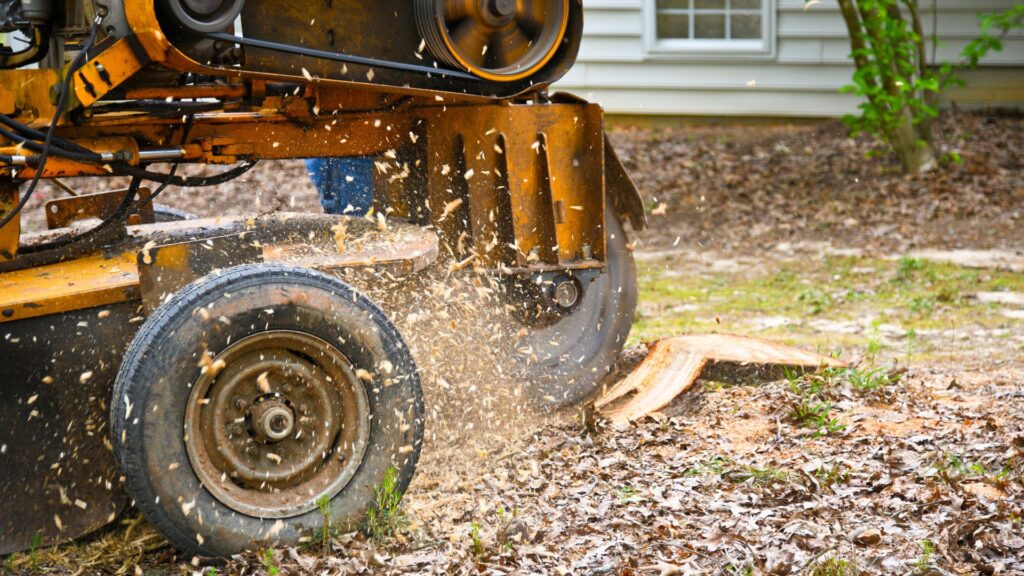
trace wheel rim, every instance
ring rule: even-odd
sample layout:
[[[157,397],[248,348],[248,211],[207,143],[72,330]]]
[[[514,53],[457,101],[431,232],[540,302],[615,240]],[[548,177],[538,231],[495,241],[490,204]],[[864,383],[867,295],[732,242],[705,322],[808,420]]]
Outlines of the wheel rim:
[[[261,518],[279,518],[295,516],[316,509],[316,500],[323,494],[333,497],[344,488],[361,464],[369,436],[369,406],[366,393],[348,360],[339,350],[322,339],[300,332],[270,331],[242,339],[214,357],[212,367],[223,367],[216,373],[209,369],[193,386],[185,416],[185,443],[192,468],[205,488],[220,502],[238,512]]]
[[[557,51],[566,32],[569,14],[569,0],[417,0],[416,7],[417,24],[426,44],[435,56],[449,65],[462,68],[483,78],[498,81],[513,81],[522,79],[539,70],[550,61]]]

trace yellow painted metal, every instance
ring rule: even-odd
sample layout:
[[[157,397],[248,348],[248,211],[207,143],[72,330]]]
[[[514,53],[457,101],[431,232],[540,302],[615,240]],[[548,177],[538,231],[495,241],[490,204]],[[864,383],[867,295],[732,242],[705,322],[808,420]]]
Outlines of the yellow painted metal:
[[[70,261],[0,274],[0,323],[69,311],[103,306],[139,298],[138,291],[138,273],[134,251],[107,258],[102,255],[94,255]]]
[[[49,123],[55,110],[55,105],[51,98],[51,88],[58,84],[61,74],[55,69],[18,69],[0,71],[0,85],[13,94],[14,107],[18,112],[18,118],[21,122],[38,127]]]
[[[0,113],[9,115],[14,113],[15,109],[15,96],[13,92],[9,90],[6,86],[0,84]]]
[[[17,214],[7,225],[0,229],[0,262],[13,259],[16,255],[20,236],[20,214]],[[0,180],[0,218],[4,218],[19,202],[18,186],[12,182]]]
[[[145,63],[136,55],[129,38],[122,38],[82,66],[74,75],[73,82],[75,96],[82,105],[88,107],[140,70]]]

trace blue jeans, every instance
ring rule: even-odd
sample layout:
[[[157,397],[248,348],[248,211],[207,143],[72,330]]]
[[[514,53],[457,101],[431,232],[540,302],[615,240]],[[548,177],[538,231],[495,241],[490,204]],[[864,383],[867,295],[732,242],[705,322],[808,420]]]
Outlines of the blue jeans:
[[[372,158],[362,157],[352,158],[312,158],[306,160],[307,170],[314,185],[318,191],[321,205],[327,214],[343,214],[359,216],[365,215],[373,205],[373,178],[374,162]]]

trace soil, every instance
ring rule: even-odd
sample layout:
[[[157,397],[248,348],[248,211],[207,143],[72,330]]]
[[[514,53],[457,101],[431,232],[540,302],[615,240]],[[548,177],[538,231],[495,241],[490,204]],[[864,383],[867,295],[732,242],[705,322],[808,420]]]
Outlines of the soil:
[[[420,355],[440,354],[423,368],[430,415],[422,465],[403,502],[411,525],[393,539],[371,544],[360,534],[343,535],[328,551],[280,549],[240,557],[215,573],[274,574],[855,574],[1024,573],[1024,329],[1021,321],[991,313],[993,326],[960,325],[952,337],[937,329],[931,338],[934,354],[916,355],[898,345],[873,355],[861,339],[845,352],[866,372],[876,367],[892,375],[887,384],[868,390],[857,387],[849,375],[834,377],[814,399],[830,421],[818,426],[792,417],[808,381],[796,376],[740,383],[704,380],[661,412],[623,431],[584,425],[576,411],[545,415],[522,409],[501,350],[477,354],[458,345],[460,333],[481,344],[495,333],[486,286],[470,283],[451,288],[423,287],[416,302],[431,302],[418,317],[398,317]],[[749,274],[841,254],[891,261],[918,249],[939,256],[971,249],[1000,257],[956,262],[955,272],[977,266],[983,276],[1002,268],[983,290],[1001,290],[1015,277],[1004,264],[1024,254],[1024,118],[959,114],[942,119],[945,152],[963,159],[927,176],[905,177],[889,157],[865,158],[875,149],[868,139],[850,140],[838,122],[809,126],[616,128],[611,136],[651,210],[651,228],[634,236],[648,314],[711,318],[709,324],[677,323],[667,328],[676,333],[723,323],[713,295],[666,305],[652,278],[724,274],[722,282],[746,281]],[[208,566],[181,557],[135,515],[79,543],[44,552],[32,570],[59,573],[211,573]],[[161,201],[204,215],[318,209],[315,194],[298,162],[267,162],[228,186],[211,192],[168,191]],[[735,331],[798,325],[793,335],[808,346],[867,333],[870,328],[832,312],[774,311],[771,303],[724,322]],[[644,355],[639,342],[624,357],[617,374],[623,374]],[[827,268],[797,269],[798,280],[812,285]],[[656,326],[640,322],[636,340],[661,335]],[[22,554],[11,562],[15,572],[29,573],[29,557]],[[939,306],[975,306],[967,297]],[[991,304],[1015,310],[1012,296]]]

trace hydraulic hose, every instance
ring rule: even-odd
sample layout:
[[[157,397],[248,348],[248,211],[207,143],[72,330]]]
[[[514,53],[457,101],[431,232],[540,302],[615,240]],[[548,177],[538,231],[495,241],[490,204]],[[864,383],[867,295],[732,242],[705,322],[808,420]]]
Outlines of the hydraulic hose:
[[[94,45],[99,27],[99,20],[94,20],[89,37],[69,66],[68,71],[62,82],[55,111],[44,141],[44,146],[41,152],[38,168],[28,189],[14,208],[0,220],[0,230],[6,227],[23,209],[36,190],[49,155],[49,149],[53,142],[54,133],[66,106],[72,76],[86,61],[88,51]]]

